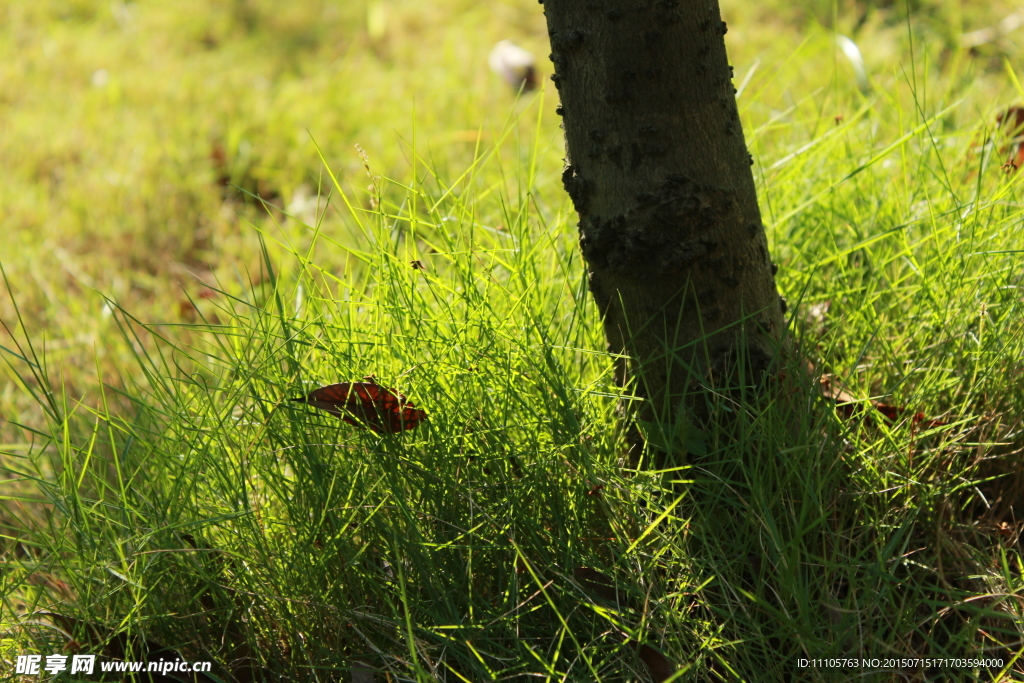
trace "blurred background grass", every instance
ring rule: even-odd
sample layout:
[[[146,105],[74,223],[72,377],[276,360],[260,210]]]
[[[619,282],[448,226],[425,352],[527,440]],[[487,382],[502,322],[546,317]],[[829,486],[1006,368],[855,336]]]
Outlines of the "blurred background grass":
[[[0,298],[1,345],[12,349],[12,333],[26,335],[47,351],[47,375],[67,396],[93,408],[101,403],[100,386],[128,387],[156,331],[182,349],[203,343],[207,323],[236,324],[223,307],[223,291],[248,302],[268,279],[259,237],[283,280],[297,279],[314,240],[307,226],[319,220],[329,186],[317,148],[358,210],[376,209],[375,182],[393,216],[411,213],[402,184],[433,186],[460,176],[486,148],[495,147],[496,161],[476,190],[485,196],[495,178],[529,192],[540,222],[548,219],[562,248],[574,241],[574,220],[559,182],[564,154],[553,88],[520,100],[487,69],[487,53],[496,41],[509,38],[537,54],[543,85],[551,71],[542,8],[534,2],[303,2],[234,0],[217,2],[8,2],[0,7],[0,168],[0,258],[13,296]],[[1019,224],[1018,181],[998,171],[1003,160],[982,145],[996,131],[995,114],[1024,98],[1016,79],[1024,29],[967,50],[963,34],[995,25],[1018,10],[1017,3],[940,0],[905,3],[741,1],[722,2],[741,112],[783,294],[831,309],[802,317],[825,368],[840,368],[862,396],[896,393],[904,403],[963,414],[990,413],[987,435],[1020,435],[1003,422],[1020,419],[1019,350],[1019,270],[1012,260],[969,268],[978,285],[947,286],[969,267],[951,248],[969,227],[994,250],[1016,247],[1011,230]],[[874,473],[865,489],[888,489],[889,468],[936,477],[933,489],[904,491],[875,521],[896,528],[918,513],[912,496],[942,502],[951,485],[935,473],[949,464],[938,447],[928,465],[906,461],[906,442],[886,433],[851,457]],[[46,422],[29,375],[6,366],[0,388],[0,439],[13,470],[35,437],[18,424],[41,429]],[[19,529],[26,519],[50,520],[30,481],[8,482],[2,520],[5,550],[20,554]],[[336,196],[320,227],[323,235],[355,251],[370,248]],[[339,279],[359,262],[341,249],[315,248],[316,269]],[[839,32],[858,44],[870,82],[865,89],[835,41]],[[118,306],[152,325],[126,341],[118,327]],[[1012,595],[1020,567],[993,550],[991,571],[1007,573],[1004,589]],[[514,228],[495,199],[479,220]],[[134,413],[132,401],[108,395],[115,412]],[[691,550],[663,545],[676,563]],[[565,281],[577,284],[581,269],[577,258]],[[922,617],[910,599],[906,622]],[[987,324],[999,332],[995,342],[980,332]],[[886,231],[907,223],[915,228],[891,236]],[[851,172],[870,162],[869,171],[848,180]],[[915,130],[911,144],[890,147]],[[465,229],[479,203],[459,221]]]
[[[478,137],[487,144],[513,108],[509,89],[486,69],[486,54],[497,40],[509,38],[538,54],[542,83],[550,72],[543,15],[534,2],[305,2],[286,5],[256,0],[169,3],[7,2],[0,9],[0,114],[4,125],[0,153],[6,181],[0,186],[0,254],[25,319],[62,367],[72,395],[85,395],[98,358],[105,379],[115,383],[121,350],[112,342],[102,293],[146,319],[189,323],[195,314],[181,290],[198,295],[202,281],[243,282],[257,269],[256,233],[247,222],[288,235],[295,223],[277,225],[258,204],[225,184],[235,185],[308,218],[322,180],[312,138],[336,173],[360,192],[367,184],[354,143],[366,149],[377,173],[398,179],[408,170],[414,120],[419,151],[447,170],[469,165]],[[995,24],[1016,9],[1012,2],[919,1],[904,4],[817,1],[748,3],[726,0],[722,11],[730,27],[727,41],[738,84],[751,75],[741,101],[746,131],[762,169],[813,138],[833,115],[851,115],[861,104],[832,87],[836,79],[852,79],[855,73],[832,43],[832,28],[857,40],[878,93],[914,111],[906,80],[911,36],[915,36],[925,91],[963,95],[967,101],[940,121],[945,128],[971,131],[980,123],[992,125],[992,111],[1018,96],[1005,76],[1003,58],[1015,62],[1021,37],[1011,34],[970,54],[957,47],[961,33]],[[546,138],[538,183],[555,188],[563,152],[553,98],[549,97],[541,116]],[[32,424],[32,403],[9,374],[0,391],[0,413],[6,420]],[[11,301],[0,301],[0,318],[12,323]],[[20,440],[5,421],[0,426],[4,441]]]

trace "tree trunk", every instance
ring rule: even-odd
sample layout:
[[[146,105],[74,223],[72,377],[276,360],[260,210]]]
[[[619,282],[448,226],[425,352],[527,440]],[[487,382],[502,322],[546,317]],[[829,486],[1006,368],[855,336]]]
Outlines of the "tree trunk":
[[[745,146],[724,41],[726,29],[716,0],[546,0],[545,9],[555,69],[552,79],[560,95],[567,151],[563,182],[579,216],[580,244],[588,266],[590,289],[600,309],[610,350],[632,359],[617,366],[617,381],[625,382],[629,371],[637,378],[635,391],[645,398],[640,418],[663,425],[678,422],[683,397],[737,379],[740,368],[750,386],[769,370],[785,329],[784,302],[777,293],[751,170],[753,160]]]

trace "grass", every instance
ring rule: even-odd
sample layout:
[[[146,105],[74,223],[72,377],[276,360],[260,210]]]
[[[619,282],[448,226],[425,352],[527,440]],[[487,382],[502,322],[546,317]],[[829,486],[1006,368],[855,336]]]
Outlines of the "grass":
[[[1019,52],[1009,40],[971,55],[954,47],[958,33],[996,23],[1010,8],[924,2],[912,12],[806,3],[785,9],[726,4],[729,46],[765,219],[796,340],[819,374],[861,403],[837,407],[800,381],[741,406],[720,433],[703,434],[706,454],[671,470],[630,469],[616,407],[619,397],[575,241],[575,219],[558,181],[563,154],[551,90],[517,101],[481,68],[490,44],[508,36],[545,55],[543,18],[535,4],[431,8],[419,3],[312,3],[288,10],[242,1],[212,5],[37,3],[8,7],[1,50],[10,88],[0,103],[12,132],[0,145],[11,178],[0,189],[7,298],[1,305],[7,378],[0,395],[3,473],[2,676],[13,681],[16,654],[83,651],[135,659],[168,652],[214,663],[213,680],[344,680],[363,665],[379,680],[643,680],[671,661],[680,680],[909,680],[913,671],[800,669],[797,659],[836,656],[972,657],[1001,660],[999,666],[933,667],[914,680],[1019,680],[1024,677],[1021,434],[1024,407],[1019,176],[1003,171],[995,114],[1023,96],[1012,66]],[[373,375],[428,411],[426,424],[400,435],[376,435],[289,400],[319,385]],[[828,25],[856,39],[873,86],[862,93]]]

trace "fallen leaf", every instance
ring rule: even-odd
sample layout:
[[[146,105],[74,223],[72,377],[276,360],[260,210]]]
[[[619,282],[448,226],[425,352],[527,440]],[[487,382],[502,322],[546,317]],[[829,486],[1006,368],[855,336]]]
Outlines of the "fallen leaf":
[[[647,667],[654,683],[660,683],[669,679],[675,673],[675,665],[657,649],[647,644],[641,644],[638,651],[638,655],[641,660]]]
[[[500,76],[512,87],[517,91],[529,92],[537,88],[537,80],[535,60],[531,53],[507,40],[502,40],[494,46],[489,56],[489,66],[494,73]]]
[[[229,186],[231,181],[230,172],[226,150],[222,144],[216,142],[212,144],[209,156],[212,165],[216,176],[215,181],[217,185],[225,188]]]
[[[178,306],[179,318],[189,321],[194,321],[197,317],[197,309],[191,301],[185,300],[180,300]]]
[[[820,379],[821,392],[824,397],[836,402],[837,412],[845,418],[849,419],[866,404],[870,404],[873,409],[883,415],[889,424],[894,424],[910,412],[906,408],[873,401],[866,401],[857,399],[842,387],[840,383],[833,377],[829,375],[822,375]],[[911,414],[911,427],[929,429],[936,427],[948,425],[945,421],[929,419],[921,412]]]
[[[615,603],[619,602],[620,591],[617,590],[611,578],[600,572],[590,567],[578,567],[573,569],[573,577],[585,591],[600,599]]]
[[[638,657],[648,670],[654,683],[661,683],[671,678],[675,672],[675,664],[657,649],[647,644],[631,639],[626,633],[621,634],[627,645],[631,645],[636,649]]]
[[[1008,139],[1007,144],[999,148],[999,153],[1006,156],[1006,161],[1001,168],[1008,173],[1014,172],[1024,164],[1024,106],[1011,106],[997,117],[997,122]]]
[[[394,433],[415,428],[426,418],[426,413],[407,400],[405,396],[392,389],[380,385],[370,376],[367,381],[338,383],[318,388],[310,392],[306,397],[289,399],[294,402],[301,402],[331,413],[349,424],[359,427],[368,428],[377,433]]]

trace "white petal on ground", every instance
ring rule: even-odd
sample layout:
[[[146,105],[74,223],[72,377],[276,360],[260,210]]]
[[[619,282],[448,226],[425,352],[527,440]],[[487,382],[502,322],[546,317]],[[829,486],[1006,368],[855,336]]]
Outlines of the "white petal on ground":
[[[500,76],[510,85],[517,89],[531,90],[536,86],[535,65],[534,56],[526,50],[507,40],[502,40],[496,44],[489,54],[489,64],[492,71]]]
[[[871,87],[866,72],[863,58],[860,49],[854,41],[845,35],[840,34],[836,34],[836,42],[853,67],[858,86],[862,93],[866,94],[871,91]]]

